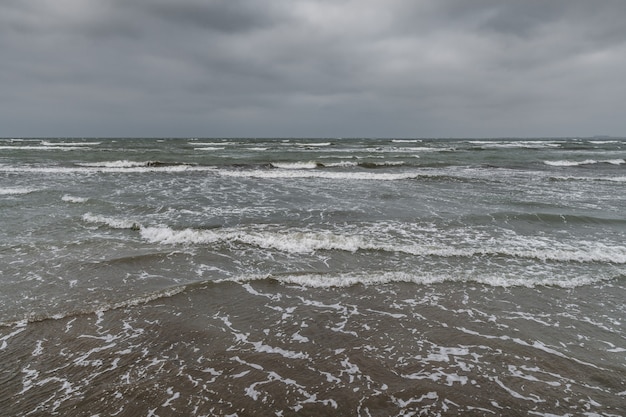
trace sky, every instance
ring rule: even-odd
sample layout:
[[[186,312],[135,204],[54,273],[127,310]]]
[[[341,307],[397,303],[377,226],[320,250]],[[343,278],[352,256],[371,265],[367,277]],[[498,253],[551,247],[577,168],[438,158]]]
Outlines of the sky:
[[[626,137],[626,0],[257,0],[1,0],[0,5],[0,137],[416,137],[554,137],[608,135]]]

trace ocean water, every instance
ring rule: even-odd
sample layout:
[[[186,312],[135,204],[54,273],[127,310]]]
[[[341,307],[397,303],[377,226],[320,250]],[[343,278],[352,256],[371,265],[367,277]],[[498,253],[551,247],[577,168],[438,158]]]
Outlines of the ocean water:
[[[420,140],[406,139],[0,139],[0,409],[5,416],[285,416],[297,415],[386,416],[623,416],[626,412],[626,140],[597,138]]]

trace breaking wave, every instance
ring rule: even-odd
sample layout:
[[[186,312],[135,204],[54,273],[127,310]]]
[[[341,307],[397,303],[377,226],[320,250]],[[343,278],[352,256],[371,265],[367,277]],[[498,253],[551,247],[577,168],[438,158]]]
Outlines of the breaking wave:
[[[308,169],[261,170],[256,169],[254,170],[220,170],[216,171],[219,175],[231,177],[252,178],[280,179],[299,178],[313,178],[339,180],[369,180],[388,181],[412,179],[416,179],[422,177],[430,177],[427,174],[415,172],[389,173],[355,172],[336,172]]]
[[[83,197],[79,197],[68,195],[67,194],[62,196],[62,201],[73,203],[84,203],[88,201],[88,198]]]
[[[0,188],[0,195],[19,195],[28,194],[37,191],[37,190],[32,188],[26,187],[10,187],[8,188]]]
[[[290,170],[301,170],[321,168],[348,168],[352,167],[373,168],[392,167],[405,165],[405,161],[393,161],[371,162],[359,162],[349,161],[329,162],[307,161],[305,162],[271,162],[269,167]]]
[[[539,286],[551,286],[565,288],[574,288],[593,284],[605,279],[589,276],[563,279],[559,278],[542,278],[538,277],[530,278],[516,278],[495,274],[491,275],[469,276],[444,274],[414,273],[391,271],[373,271],[360,273],[295,273],[275,274],[263,276],[250,276],[222,279],[214,282],[243,282],[267,280],[272,280],[287,284],[293,284],[311,288],[344,288],[358,285],[373,286],[394,283],[408,283],[422,285],[440,284],[446,282],[473,282],[494,287],[524,287],[531,288]]]
[[[562,262],[626,264],[626,246],[610,245],[593,241],[579,241],[570,243],[515,235],[500,239],[482,239],[476,235],[458,236],[459,243],[455,243],[451,236],[444,236],[438,240],[425,236],[416,236],[413,241],[396,240],[385,234],[376,235],[373,230],[364,230],[360,233],[350,234],[335,233],[328,231],[303,231],[293,230],[285,231],[230,229],[218,229],[208,230],[188,229],[176,230],[169,227],[145,227],[140,230],[141,237],[152,243],[171,245],[204,245],[218,243],[241,244],[253,246],[264,249],[272,249],[294,254],[305,254],[320,251],[344,251],[348,252],[371,251],[396,252],[414,256],[434,257],[504,257],[532,259],[543,261]],[[117,228],[132,228],[136,223],[130,221],[116,222],[106,218],[94,218]]]
[[[77,165],[82,167],[103,168],[127,168],[148,167],[152,168],[159,167],[188,167],[194,165],[183,163],[172,162],[152,161],[138,161],[118,160],[116,161],[90,162],[91,163],[78,163]]]
[[[592,159],[588,159],[583,161],[558,160],[554,161],[544,161],[544,164],[551,166],[567,167],[576,166],[593,165],[598,164],[602,164],[621,165],[626,163],[626,160],[622,159],[597,160]]]
[[[42,140],[41,145],[48,146],[73,146],[71,147],[78,146],[96,146],[101,144],[101,142],[57,142],[43,141]]]
[[[111,217],[100,215],[95,215],[91,213],[87,213],[82,216],[82,218],[85,222],[99,224],[103,224],[111,228],[116,229],[134,229],[140,227],[139,223],[135,221],[127,219]]]

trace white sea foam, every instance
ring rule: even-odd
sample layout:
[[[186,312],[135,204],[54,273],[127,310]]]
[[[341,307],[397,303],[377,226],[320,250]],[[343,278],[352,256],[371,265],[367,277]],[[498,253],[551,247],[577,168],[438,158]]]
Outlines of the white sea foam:
[[[332,145],[332,143],[330,142],[322,142],[318,143],[293,143],[296,145],[306,147],[326,147]]]
[[[590,143],[597,144],[611,144],[620,143],[620,141],[614,140],[592,140],[588,142]]]
[[[483,148],[526,148],[530,149],[539,148],[554,148],[561,147],[562,143],[558,141],[538,141],[540,140],[524,141],[519,140],[513,141],[490,141],[475,140],[471,141],[468,141],[468,143],[479,145]]]
[[[397,148],[393,148],[389,150],[392,152],[447,152],[453,151],[456,149],[449,147],[401,147]]]
[[[327,167],[354,167],[358,166],[358,162],[350,161],[342,161],[344,160],[337,162],[324,162],[324,166]]]
[[[68,196],[67,194],[62,196],[62,201],[73,203],[84,203],[88,201],[88,198],[82,197],[77,197],[69,195]]]
[[[78,163],[77,166],[100,168],[122,168],[145,167],[150,163],[143,161],[115,160],[117,161],[89,162],[91,163]]]
[[[379,167],[384,167],[389,166],[387,167],[396,166],[401,166],[405,164],[405,162],[403,161],[384,161],[380,162],[369,162],[359,164],[361,165],[367,165]]]
[[[382,228],[374,225],[363,229],[357,233],[342,231],[275,230],[264,228],[238,228],[205,230],[189,229],[177,230],[167,227],[147,227],[141,229],[141,236],[152,243],[171,244],[208,244],[218,242],[238,243],[255,246],[266,249],[274,249],[290,253],[311,253],[322,250],[336,250],[352,252],[367,250],[403,253],[416,256],[459,257],[494,256],[507,256],[515,258],[536,259],[543,261],[570,262],[600,262],[618,264],[626,264],[626,245],[612,245],[594,241],[559,242],[545,238],[528,237],[512,234],[496,240],[489,237],[483,237],[475,231],[467,230],[455,230],[449,236],[443,235],[436,237],[415,235],[412,241],[395,240]],[[131,228],[133,221],[116,221],[98,216],[89,219],[109,224],[120,224]]]
[[[215,142],[188,142],[189,145],[203,147],[223,146],[228,145],[233,145],[237,144],[237,142],[227,141],[219,141]]]
[[[317,168],[319,164],[314,161],[309,161],[307,162],[271,162],[271,166],[275,168],[286,169],[313,169]]]
[[[42,140],[41,145],[48,146],[73,146],[71,147],[78,146],[84,146],[82,147],[91,146],[96,146],[101,144],[101,142],[55,142],[43,141]]]
[[[240,243],[267,249],[274,249],[292,253],[309,253],[320,250],[340,250],[353,252],[366,245],[360,236],[344,236],[326,232],[301,232],[297,231],[290,233],[238,229],[200,230],[191,229],[175,230],[168,227],[146,227],[141,229],[141,236],[152,243],[171,244],[207,244],[219,242]]]
[[[82,216],[83,220],[89,223],[104,224],[112,228],[117,229],[128,229],[136,227],[140,227],[138,222],[132,220],[121,218],[110,217],[101,215],[95,215],[91,213],[87,213]]]
[[[393,173],[357,172],[335,172],[312,170],[219,170],[215,170],[219,175],[232,177],[251,178],[282,179],[311,178],[315,178],[337,180],[365,180],[390,181],[411,179],[415,179],[421,177],[427,177],[428,175],[424,173],[413,172]]]
[[[570,181],[568,180],[575,181],[597,181],[620,182],[626,182],[626,176],[606,177],[589,177],[567,176],[556,176],[550,178],[557,180]]]
[[[28,166],[0,166],[0,172],[21,173],[61,174],[79,174],[102,173],[143,173],[166,172],[172,173],[189,172],[208,172],[215,171],[216,167],[186,165],[182,164],[178,165],[150,165],[150,163],[144,163],[128,161],[109,161],[111,162],[94,163],[91,165],[84,165],[71,167],[53,166],[46,167]]]
[[[7,188],[0,188],[0,195],[17,195],[28,194],[38,190],[32,188],[26,187],[9,187]]]
[[[65,151],[84,150],[84,147],[80,146],[61,146],[57,145],[53,146],[52,145],[48,146],[42,145],[38,146],[38,145],[22,145],[20,146],[0,146],[0,150],[32,150],[36,151],[47,150],[61,150]]]
[[[626,163],[626,160],[622,159],[614,159],[602,160],[586,159],[588,160],[578,161],[562,160],[550,161],[548,160],[544,161],[544,164],[552,166],[556,166],[567,167],[574,166],[591,165],[604,163],[614,165],[621,165]]]
[[[215,280],[215,282],[232,282],[245,283],[253,281],[260,281],[270,279],[289,285],[296,285],[309,288],[345,288],[357,285],[376,286],[394,283],[408,283],[420,285],[440,284],[446,282],[472,282],[489,286],[506,288],[515,287],[533,288],[539,286],[549,286],[569,289],[590,285],[604,280],[596,276],[559,278],[554,276],[544,277],[539,276],[518,278],[497,274],[468,275],[445,273],[389,271],[377,271],[373,270],[368,272],[322,273],[306,273],[255,275],[243,275]],[[401,318],[400,314],[394,318]]]
[[[441,380],[445,380],[446,385],[451,386],[457,381],[460,385],[464,385],[469,381],[467,376],[458,375],[457,373],[448,373],[441,371],[437,372],[427,373],[419,372],[407,375],[401,375],[403,378],[415,380],[430,380],[434,382],[437,382]]]

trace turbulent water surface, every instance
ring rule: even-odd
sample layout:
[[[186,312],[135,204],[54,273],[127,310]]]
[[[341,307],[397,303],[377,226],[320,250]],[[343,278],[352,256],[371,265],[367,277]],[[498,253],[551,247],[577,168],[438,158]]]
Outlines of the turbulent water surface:
[[[0,408],[6,416],[122,416],[457,415],[620,416],[626,413],[626,143],[625,139],[461,140],[364,139],[104,139],[0,139]]]

